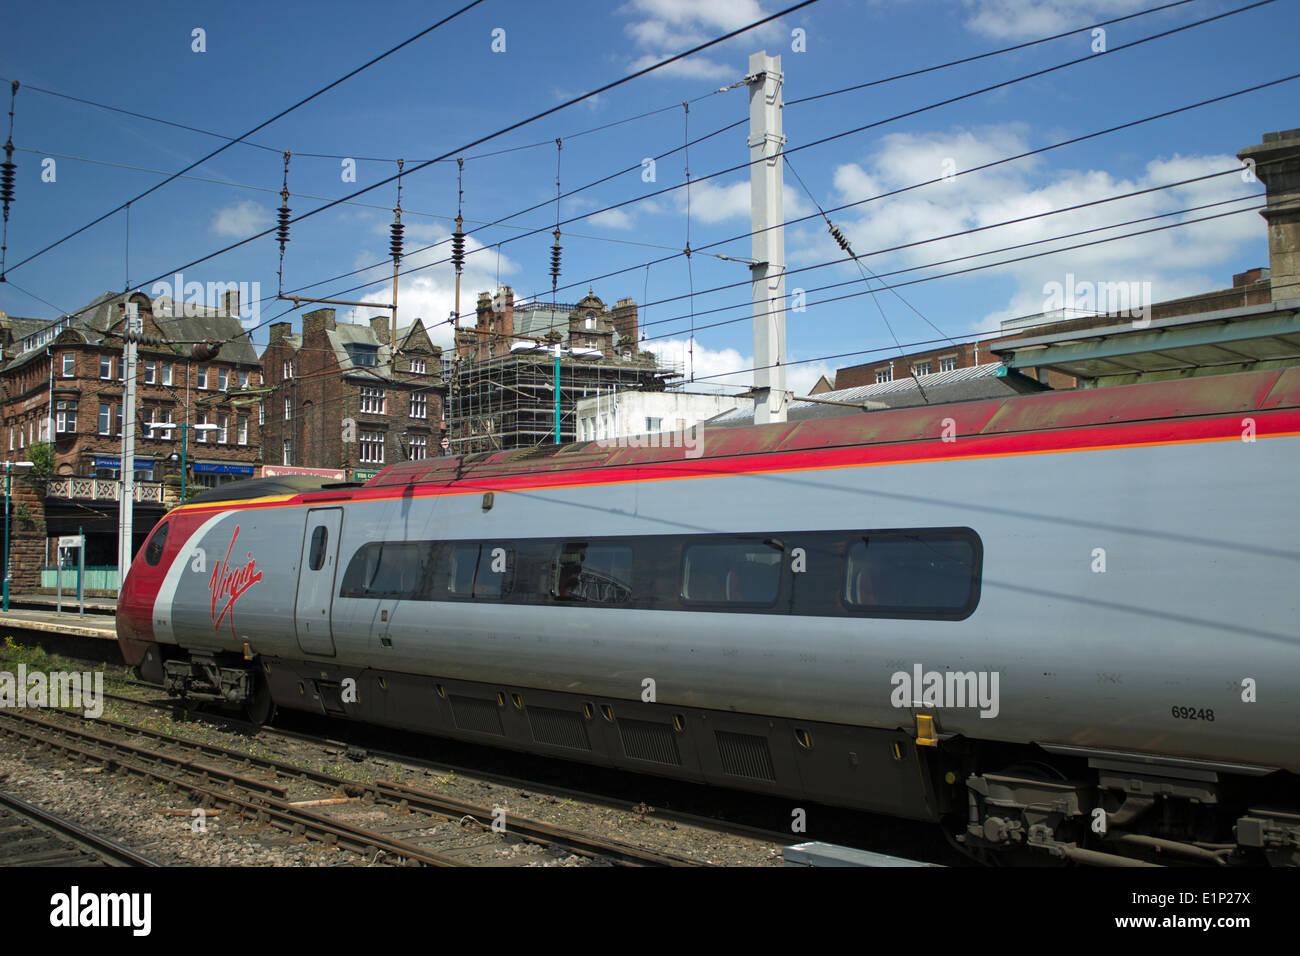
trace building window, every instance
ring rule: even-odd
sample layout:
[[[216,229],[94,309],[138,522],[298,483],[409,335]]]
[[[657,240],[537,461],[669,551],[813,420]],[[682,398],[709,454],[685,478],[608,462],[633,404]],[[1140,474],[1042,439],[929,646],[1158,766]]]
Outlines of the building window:
[[[263,402],[259,402],[258,409],[259,425],[265,425],[265,407]]]
[[[144,378],[145,384],[156,384],[157,374],[157,362],[153,360],[146,360],[145,365],[145,376]]]
[[[952,371],[956,369],[956,357],[939,358],[939,371],[942,372]]]
[[[285,398],[284,403],[284,416],[285,420],[292,420],[292,398]]]
[[[360,431],[360,448],[359,461],[366,463],[382,464],[384,460],[384,433],[376,431]]]
[[[285,439],[283,442],[283,459],[282,464],[286,466],[292,466],[293,462],[292,445],[292,439]]]
[[[886,368],[878,369],[876,372],[875,379],[876,383],[883,383],[892,381],[892,368]]]
[[[410,371],[414,374],[426,374],[426,361],[423,359],[412,359],[410,363]]]
[[[207,368],[199,368],[197,372],[197,388],[201,390],[207,390]]]
[[[647,433],[654,433],[659,432],[662,428],[662,418],[648,417],[645,420],[646,424],[645,429]]]
[[[282,378],[289,379],[294,376],[293,362],[291,361],[284,361],[282,367]]]
[[[172,363],[163,363],[162,368],[162,379],[161,384],[168,386],[172,385]]]
[[[101,355],[100,360],[100,380],[112,380],[112,360],[111,356],[105,355]]]
[[[361,344],[347,345],[348,355],[355,367],[376,367],[378,363],[378,348]]]
[[[383,389],[363,386],[360,389],[360,411],[364,413],[384,414],[385,394]]]
[[[218,416],[218,430],[217,434],[218,438],[218,442],[223,444],[228,443],[228,415],[222,414]]]
[[[111,419],[110,405],[104,403],[100,403],[99,407],[98,424],[98,433],[101,435],[110,435]]]
[[[238,444],[242,446],[248,444],[248,417],[240,416],[237,420]]]
[[[14,429],[12,424],[9,429],[9,450],[12,451],[14,450]]]
[[[200,443],[207,443],[208,431],[196,429],[196,441]],[[207,424],[207,413],[198,413],[196,425],[201,426]]]
[[[75,355],[72,353],[64,353],[62,356],[62,377],[67,378],[71,378],[75,377]]]
[[[218,389],[222,391],[229,391],[229,371],[224,368],[218,369]]]
[[[918,376],[930,375],[932,372],[932,366],[931,362],[927,361],[916,364],[918,365],[914,366],[914,373]]]
[[[409,447],[409,460],[414,461],[422,461],[427,459],[427,437],[422,435],[410,436]]]
[[[239,389],[242,391],[248,389],[249,385],[249,373],[246,371],[240,371],[238,374]]]
[[[412,392],[410,396],[410,417],[417,419],[427,419],[427,395],[422,392]]]

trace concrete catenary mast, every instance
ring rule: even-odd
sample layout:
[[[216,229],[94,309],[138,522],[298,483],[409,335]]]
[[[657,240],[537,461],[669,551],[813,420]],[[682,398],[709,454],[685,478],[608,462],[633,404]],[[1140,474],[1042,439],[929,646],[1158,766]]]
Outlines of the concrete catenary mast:
[[[752,295],[754,322],[754,366],[755,424],[786,421],[785,356],[785,275],[783,197],[782,71],[780,57],[769,57],[765,51],[752,54],[749,61],[750,127],[749,133],[752,221]]]

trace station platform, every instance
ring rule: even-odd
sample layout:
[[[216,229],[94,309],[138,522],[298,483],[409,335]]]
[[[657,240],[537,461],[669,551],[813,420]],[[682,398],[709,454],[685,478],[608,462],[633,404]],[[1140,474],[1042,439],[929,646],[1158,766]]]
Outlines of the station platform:
[[[54,610],[20,610],[12,608],[7,612],[0,611],[0,639],[11,632],[34,632],[116,641],[115,620],[106,614],[92,614],[88,608],[85,617],[79,616],[75,605],[70,609],[66,603],[62,615]]]
[[[35,593],[16,594],[11,593],[9,602],[11,610],[24,609],[55,610],[59,605],[58,596],[53,594]],[[87,597],[85,602],[86,614],[115,614],[117,603],[115,598],[107,597]],[[74,592],[70,597],[66,592],[63,597],[62,604],[65,614],[70,606],[75,614],[79,605]]]

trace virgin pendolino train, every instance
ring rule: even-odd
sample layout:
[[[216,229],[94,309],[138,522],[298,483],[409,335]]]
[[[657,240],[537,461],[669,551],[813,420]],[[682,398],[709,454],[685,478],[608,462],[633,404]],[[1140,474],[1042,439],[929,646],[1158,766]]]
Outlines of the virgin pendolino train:
[[[126,661],[174,694],[242,703],[260,718],[281,706],[653,774],[941,823],[975,856],[1119,864],[1142,860],[1293,865],[1300,861],[1300,652],[1298,645],[1300,368],[876,412],[852,417],[705,431],[702,447],[604,448],[592,442],[392,465],[361,487],[262,478],[206,493],[171,511],[147,539],[123,586],[116,625]]]

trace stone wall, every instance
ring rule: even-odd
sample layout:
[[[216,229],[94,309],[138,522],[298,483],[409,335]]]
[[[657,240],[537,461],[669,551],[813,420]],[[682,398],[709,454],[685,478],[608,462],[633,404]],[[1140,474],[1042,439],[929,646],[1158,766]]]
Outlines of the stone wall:
[[[12,479],[12,506],[10,516],[10,561],[12,572],[10,594],[29,593],[40,587],[41,572],[46,560],[46,525],[44,505],[44,487],[35,485],[28,476],[17,476]]]

